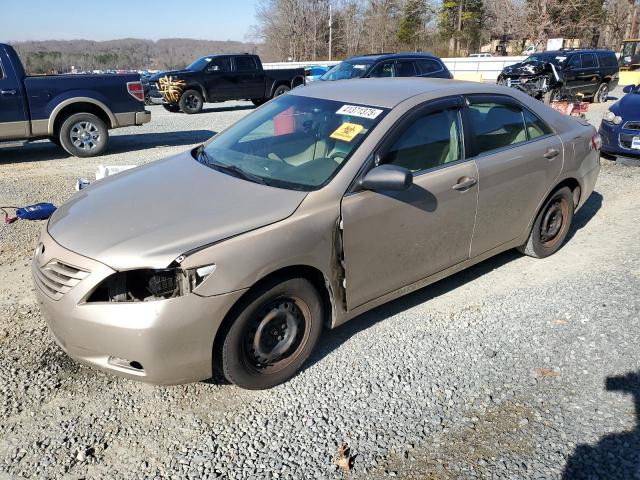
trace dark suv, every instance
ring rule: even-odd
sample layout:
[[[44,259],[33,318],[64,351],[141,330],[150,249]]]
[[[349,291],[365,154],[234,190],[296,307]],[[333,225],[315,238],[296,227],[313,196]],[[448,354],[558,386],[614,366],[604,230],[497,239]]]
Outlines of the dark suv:
[[[578,50],[564,50],[540,52],[530,56],[522,62],[504,68],[498,78],[498,83],[514,88],[517,88],[534,97],[548,102],[559,99],[572,98],[579,94],[596,102],[604,102],[607,98],[610,91],[617,86],[619,79],[619,65],[614,52],[609,50],[582,49]]]
[[[453,77],[440,58],[430,54],[422,53],[391,53],[387,54],[377,54],[352,57],[336,65],[319,79],[325,81],[370,77],[431,77],[452,79]]]

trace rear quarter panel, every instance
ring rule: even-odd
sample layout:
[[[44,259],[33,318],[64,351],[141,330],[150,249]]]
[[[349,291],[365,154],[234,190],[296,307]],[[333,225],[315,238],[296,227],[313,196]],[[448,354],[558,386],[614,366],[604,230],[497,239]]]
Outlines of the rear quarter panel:
[[[113,114],[144,111],[144,104],[131,96],[128,92],[126,86],[127,82],[139,81],[140,77],[136,74],[129,75],[64,75],[33,77],[26,77],[24,82],[28,98],[32,120],[41,120],[48,119],[56,107],[63,102],[72,98],[85,97],[93,99],[105,105]]]

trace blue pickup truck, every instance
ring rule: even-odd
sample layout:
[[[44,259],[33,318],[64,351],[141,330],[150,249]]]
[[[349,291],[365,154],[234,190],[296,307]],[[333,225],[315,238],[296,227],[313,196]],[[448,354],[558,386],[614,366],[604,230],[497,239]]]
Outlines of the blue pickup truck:
[[[11,46],[0,43],[0,147],[19,146],[33,140],[48,139],[65,149],[69,154],[79,157],[90,157],[102,154],[107,146],[110,129],[134,125],[141,125],[150,121],[151,114],[144,107],[144,91],[138,74],[115,75],[71,75],[27,76],[18,55]]]

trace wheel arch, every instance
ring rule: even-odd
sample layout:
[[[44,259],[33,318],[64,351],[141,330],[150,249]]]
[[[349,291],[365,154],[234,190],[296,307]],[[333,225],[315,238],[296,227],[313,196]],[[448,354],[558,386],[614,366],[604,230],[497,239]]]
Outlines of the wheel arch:
[[[275,81],[271,89],[270,98],[274,98],[273,97],[277,88],[281,86],[285,86],[289,88],[291,88],[291,83],[285,80],[277,80],[279,81]]]
[[[567,187],[571,190],[574,203],[574,212],[578,205],[582,194],[582,188],[578,180],[573,177],[566,177],[555,184],[548,192],[538,205],[528,224],[523,236],[524,239],[528,238],[534,223],[540,211],[544,206],[549,198],[559,189],[563,187]]]
[[[219,352],[224,338],[225,333],[239,312],[248,295],[265,284],[276,279],[287,280],[293,278],[304,278],[310,281],[318,292],[322,299],[324,312],[323,324],[328,327],[331,327],[335,314],[334,297],[330,282],[324,273],[315,267],[300,264],[302,265],[293,265],[278,269],[267,274],[254,283],[234,304],[228,311],[216,332],[213,343],[213,353],[214,363],[219,364],[216,360],[217,352]]]
[[[95,115],[105,122],[108,128],[115,128],[117,125],[116,117],[106,105],[98,100],[87,97],[75,97],[62,102],[54,108],[49,118],[48,127],[48,132],[49,136],[57,136],[60,128],[65,119],[74,114],[79,113],[90,113]]]
[[[292,80],[290,85],[292,89],[305,84],[305,79],[303,75],[296,75]]]

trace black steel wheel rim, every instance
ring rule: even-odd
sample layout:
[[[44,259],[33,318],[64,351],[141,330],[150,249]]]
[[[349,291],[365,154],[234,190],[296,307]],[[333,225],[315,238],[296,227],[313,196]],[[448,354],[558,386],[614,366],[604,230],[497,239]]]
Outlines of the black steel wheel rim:
[[[310,309],[300,298],[292,296],[282,296],[267,302],[257,309],[251,319],[245,332],[243,340],[243,352],[245,361],[255,370],[262,372],[270,373],[281,370],[295,360],[306,343],[310,328]]]
[[[556,199],[548,205],[544,213],[540,226],[540,241],[546,246],[553,246],[561,238],[568,214],[568,206],[566,200],[559,198]]]
[[[200,104],[200,100],[199,99],[196,95],[192,94],[189,94],[184,102],[189,109],[194,110],[198,108]]]

